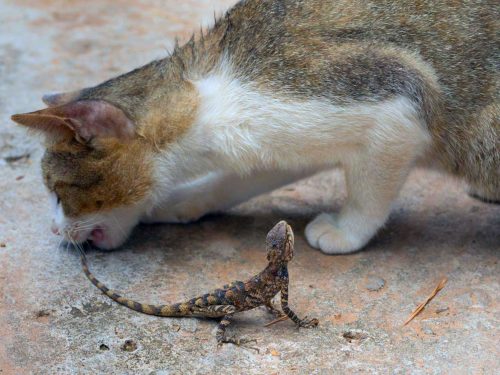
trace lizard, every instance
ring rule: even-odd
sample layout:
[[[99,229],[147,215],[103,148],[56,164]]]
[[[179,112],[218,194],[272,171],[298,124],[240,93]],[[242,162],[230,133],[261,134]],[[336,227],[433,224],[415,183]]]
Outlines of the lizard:
[[[285,221],[279,221],[268,233],[266,239],[266,246],[268,263],[265,269],[245,282],[241,281],[235,281],[211,292],[191,299],[186,302],[162,305],[143,304],[122,296],[99,281],[90,271],[83,251],[80,252],[83,270],[87,278],[106,295],[118,303],[138,312],[163,317],[195,317],[220,318],[216,336],[218,347],[225,343],[231,343],[239,346],[255,340],[230,337],[226,336],[226,329],[230,324],[234,314],[263,306],[270,312],[280,318],[288,317],[299,327],[309,328],[318,326],[318,319],[300,319],[290,308],[288,303],[289,287],[288,262],[292,260],[294,253],[294,236],[291,226]],[[273,306],[272,299],[280,292],[281,294],[281,306],[283,314]]]

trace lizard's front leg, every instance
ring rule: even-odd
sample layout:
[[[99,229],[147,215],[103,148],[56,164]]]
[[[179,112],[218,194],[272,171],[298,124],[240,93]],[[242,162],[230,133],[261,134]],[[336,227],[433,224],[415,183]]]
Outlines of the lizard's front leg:
[[[281,288],[281,304],[283,312],[299,327],[309,328],[311,327],[315,327],[319,324],[318,319],[315,318],[311,319],[307,319],[307,317],[301,319],[289,308],[288,303],[288,282]]]

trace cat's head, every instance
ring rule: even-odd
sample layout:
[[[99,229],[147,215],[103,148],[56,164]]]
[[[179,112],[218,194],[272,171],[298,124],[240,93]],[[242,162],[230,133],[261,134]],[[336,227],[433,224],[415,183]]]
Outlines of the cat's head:
[[[15,115],[11,118],[18,123],[45,134],[46,148],[42,161],[43,180],[50,193],[54,212],[52,231],[63,236],[68,240],[80,243],[90,239],[97,246],[103,248],[113,248],[122,244],[139,220],[144,211],[151,193],[152,177],[152,160],[150,148],[144,138],[138,135],[134,124],[123,110],[107,101],[99,100],[76,100],[70,95],[52,95],[43,98],[49,108],[29,113]]]

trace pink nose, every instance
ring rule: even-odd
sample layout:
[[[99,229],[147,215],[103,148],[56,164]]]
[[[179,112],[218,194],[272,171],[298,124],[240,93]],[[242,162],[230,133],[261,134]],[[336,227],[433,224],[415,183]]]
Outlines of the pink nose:
[[[56,235],[60,235],[60,233],[58,228],[54,223],[51,225],[51,229],[52,233],[54,233]]]

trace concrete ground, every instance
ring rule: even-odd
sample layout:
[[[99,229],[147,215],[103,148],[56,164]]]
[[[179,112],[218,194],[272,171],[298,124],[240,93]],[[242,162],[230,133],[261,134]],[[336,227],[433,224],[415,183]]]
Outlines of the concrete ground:
[[[291,265],[290,305],[300,314],[320,318],[319,328],[298,330],[288,321],[263,328],[271,318],[261,309],[239,315],[230,331],[239,336],[258,338],[260,353],[228,345],[217,351],[214,336],[216,323],[208,320],[159,318],[142,315],[111,302],[84,278],[76,253],[58,246],[59,239],[49,233],[50,217],[48,199],[40,178],[41,143],[10,122],[10,114],[41,108],[40,96],[48,91],[71,90],[92,84],[167,54],[175,35],[185,39],[194,28],[210,22],[214,9],[221,10],[233,1],[113,0],[100,1],[30,0],[14,1],[0,0],[0,275],[0,374],[138,373],[157,374],[198,373],[342,373],[499,374],[499,290],[500,206],[484,204],[468,197],[462,184],[435,173],[417,170],[410,176],[386,226],[362,253],[344,256],[326,256],[307,246],[303,236],[304,224],[320,210],[338,209],[346,196],[341,174],[329,172],[253,200],[224,215],[208,217],[192,225],[140,226],[122,249],[111,252],[92,251],[88,256],[93,270],[106,283],[141,301],[160,302],[181,300],[260,270],[265,265],[264,236],[278,219],[288,219],[296,231],[296,257]],[[415,320],[403,328],[402,323],[443,277],[449,278],[447,285]]]

